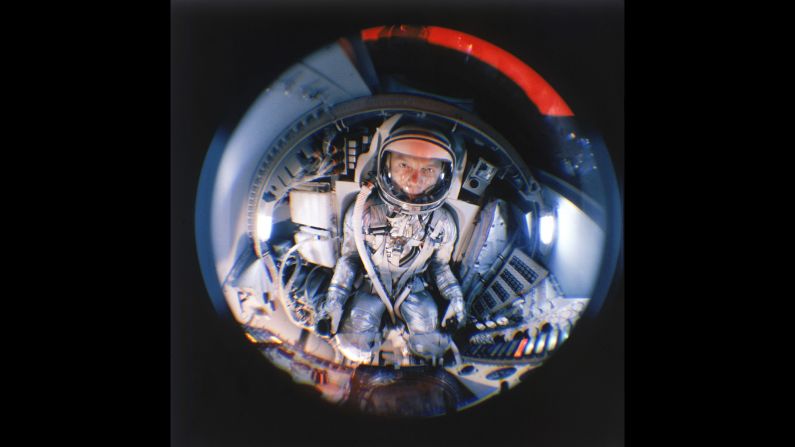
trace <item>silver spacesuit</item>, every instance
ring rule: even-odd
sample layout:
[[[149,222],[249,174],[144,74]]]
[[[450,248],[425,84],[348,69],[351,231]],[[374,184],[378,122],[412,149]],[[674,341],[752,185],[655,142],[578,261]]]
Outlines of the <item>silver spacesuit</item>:
[[[350,360],[360,362],[371,360],[382,344],[382,318],[386,310],[395,328],[405,324],[404,336],[409,350],[415,355],[427,359],[440,359],[451,344],[449,335],[439,330],[449,324],[460,325],[464,320],[463,295],[458,281],[450,269],[449,263],[457,236],[455,218],[443,206],[450,190],[455,156],[448,139],[439,133],[420,128],[404,127],[391,132],[378,149],[376,180],[378,194],[370,194],[374,185],[365,183],[355,203],[348,208],[344,216],[342,249],[321,312],[322,317],[330,320],[331,332],[340,351]],[[427,281],[431,281],[441,297],[450,302],[441,321],[434,297],[429,293]],[[354,284],[363,266],[368,279],[355,291]],[[350,305],[344,306],[350,297]]]

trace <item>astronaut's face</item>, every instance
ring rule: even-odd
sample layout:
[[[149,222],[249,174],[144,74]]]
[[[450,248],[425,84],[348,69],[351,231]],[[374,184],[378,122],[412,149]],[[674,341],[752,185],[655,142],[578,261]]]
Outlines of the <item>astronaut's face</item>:
[[[390,153],[389,168],[392,182],[412,199],[422,195],[432,188],[437,182],[442,172],[442,161],[437,159],[411,156],[399,153]]]

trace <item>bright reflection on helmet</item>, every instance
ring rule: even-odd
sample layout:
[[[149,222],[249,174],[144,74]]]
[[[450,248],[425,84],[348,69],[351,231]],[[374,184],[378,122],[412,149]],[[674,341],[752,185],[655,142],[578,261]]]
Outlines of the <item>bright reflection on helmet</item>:
[[[377,178],[380,194],[384,201],[401,208],[404,212],[415,213],[419,211],[426,213],[438,208],[448,196],[452,185],[455,154],[448,140],[441,133],[415,127],[407,127],[394,130],[382,144],[378,156],[378,167]]]

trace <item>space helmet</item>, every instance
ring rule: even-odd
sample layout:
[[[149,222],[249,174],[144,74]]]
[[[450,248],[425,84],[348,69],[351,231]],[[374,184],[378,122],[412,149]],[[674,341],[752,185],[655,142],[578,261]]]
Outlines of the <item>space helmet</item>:
[[[415,126],[407,126],[392,130],[380,145],[377,160],[377,181],[380,196],[384,202],[400,209],[403,214],[425,214],[442,206],[451,189],[456,158],[449,139],[440,132]]]

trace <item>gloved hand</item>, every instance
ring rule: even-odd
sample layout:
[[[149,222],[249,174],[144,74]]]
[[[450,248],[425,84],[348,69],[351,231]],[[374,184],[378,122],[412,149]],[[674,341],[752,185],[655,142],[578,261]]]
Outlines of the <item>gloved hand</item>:
[[[441,327],[446,328],[449,324],[451,329],[455,329],[463,325],[465,317],[464,302],[462,294],[455,294],[451,299],[446,311],[442,320]]]
[[[320,310],[318,321],[318,330],[321,334],[328,335],[334,335],[337,331],[342,317],[345,295],[333,289],[330,289],[327,295],[326,300]],[[328,324],[327,328],[320,326],[324,326]]]

